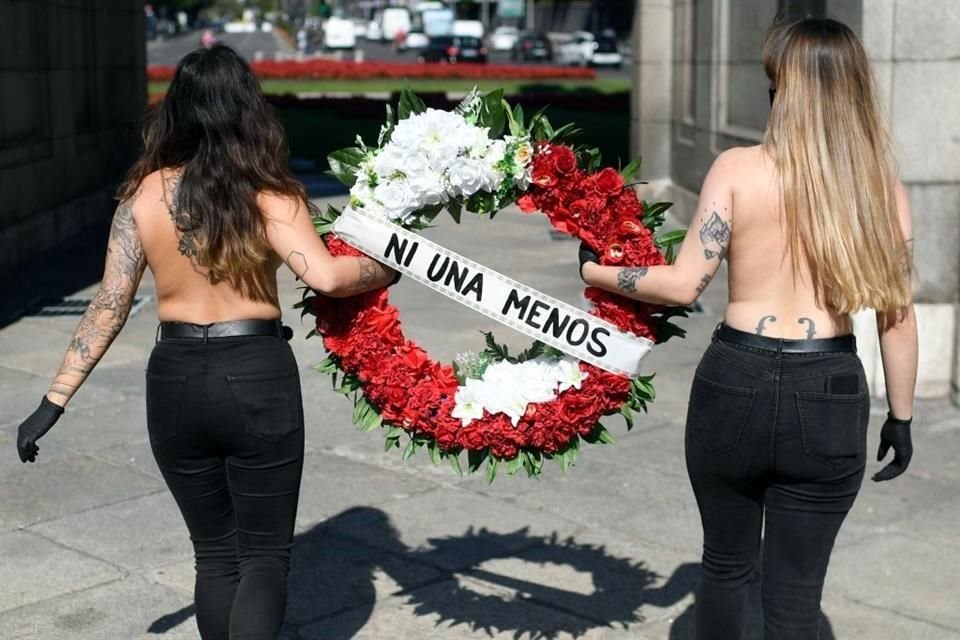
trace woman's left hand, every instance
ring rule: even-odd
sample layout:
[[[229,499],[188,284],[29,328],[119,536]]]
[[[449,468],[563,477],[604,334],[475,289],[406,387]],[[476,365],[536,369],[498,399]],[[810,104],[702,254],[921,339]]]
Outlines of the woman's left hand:
[[[35,442],[50,430],[65,411],[62,407],[52,402],[44,395],[39,407],[19,426],[18,432],[17,445],[19,456],[22,462],[34,462],[39,449]]]
[[[586,281],[584,277],[584,266],[589,263],[599,264],[600,260],[599,256],[583,242],[581,242],[578,253],[579,261],[579,273],[582,280]]]

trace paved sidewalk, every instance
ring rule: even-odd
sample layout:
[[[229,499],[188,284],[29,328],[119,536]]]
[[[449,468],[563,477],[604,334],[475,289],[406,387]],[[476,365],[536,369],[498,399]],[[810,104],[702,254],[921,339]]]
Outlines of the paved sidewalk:
[[[648,359],[660,397],[629,435],[618,418],[607,420],[618,444],[586,447],[577,466],[564,478],[554,464],[540,481],[502,476],[490,487],[482,477],[457,477],[447,466],[433,467],[424,454],[404,463],[397,452],[383,453],[382,439],[351,427],[349,402],[331,392],[329,380],[309,368],[324,357],[319,340],[306,341],[297,311],[287,310],[304,386],[308,446],[284,638],[291,640],[509,638],[692,639],[692,594],[699,570],[700,526],[683,466],[683,425],[686,397],[697,361],[717,320],[725,295],[719,282],[704,296],[705,311],[685,322],[690,337],[658,349]],[[197,638],[191,603],[193,560],[185,528],[152,460],[145,430],[143,372],[155,332],[155,306],[150,303],[134,317],[56,428],[42,442],[39,463],[23,467],[14,454],[16,425],[34,409],[57,366],[78,318],[27,318],[0,330],[0,639],[78,639]],[[944,403],[922,403],[917,407],[915,460],[907,476],[888,484],[867,483],[837,542],[824,599],[826,638],[937,640],[960,638],[960,412]],[[430,234],[441,242],[568,302],[579,299],[574,243],[550,240],[543,220],[508,210],[492,222],[469,221],[460,228],[445,223]],[[394,290],[408,333],[442,360],[483,344],[478,329],[494,329],[502,339],[510,333],[406,280]],[[874,402],[869,447],[875,448],[885,406]],[[286,310],[300,297],[290,277],[282,273]],[[748,638],[761,638],[755,606]],[[141,294],[152,295],[152,282],[145,282]]]

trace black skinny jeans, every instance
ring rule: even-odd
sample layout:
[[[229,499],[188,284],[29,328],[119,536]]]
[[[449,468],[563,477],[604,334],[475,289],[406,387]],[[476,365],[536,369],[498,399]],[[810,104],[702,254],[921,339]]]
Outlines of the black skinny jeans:
[[[762,566],[762,604],[766,640],[815,640],[818,635],[822,589],[834,540],[859,491],[865,470],[869,399],[863,368],[856,353],[781,354],[714,339],[699,365],[691,391],[685,437],[687,469],[700,511],[704,535],[701,579],[695,605],[698,640],[739,640],[743,635],[748,588],[761,546],[761,527],[764,531]]]
[[[244,337],[207,340],[166,340],[156,343],[147,368],[147,405],[149,437],[155,458],[186,522],[195,551],[196,563],[195,601],[197,623],[203,640],[275,640],[285,613],[287,579],[303,461],[304,436],[301,391],[296,363],[289,345],[278,337]]]

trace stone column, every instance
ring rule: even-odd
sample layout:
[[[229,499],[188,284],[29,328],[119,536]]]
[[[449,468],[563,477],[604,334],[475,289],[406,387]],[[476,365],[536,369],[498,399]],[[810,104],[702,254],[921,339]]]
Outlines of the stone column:
[[[918,397],[947,397],[953,389],[954,398],[960,401],[957,390],[960,361],[957,304],[960,293],[960,102],[960,4],[951,0],[872,0],[863,3],[863,39],[872,59],[894,135],[900,177],[908,190],[914,217],[915,259],[918,277],[915,297],[920,339],[920,364],[917,387]],[[883,391],[877,343],[864,335],[864,361],[879,393]],[[873,321],[861,318],[861,327]]]
[[[642,178],[647,181],[665,183],[670,181],[671,158],[673,30],[673,0],[638,0],[633,33],[633,92],[631,125],[632,129],[632,154],[643,158]]]

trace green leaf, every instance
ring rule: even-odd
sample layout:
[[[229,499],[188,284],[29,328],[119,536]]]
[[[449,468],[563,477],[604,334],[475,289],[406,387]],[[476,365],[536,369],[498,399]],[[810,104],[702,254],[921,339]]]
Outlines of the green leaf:
[[[441,461],[442,457],[442,453],[437,441],[433,441],[429,444],[428,449],[429,455],[432,462],[436,467]]]
[[[509,354],[509,349],[505,345],[501,345],[497,343],[492,332],[481,332],[485,336],[486,348],[483,353],[489,356],[492,360],[501,361],[513,361]]]
[[[500,463],[500,460],[493,456],[489,456],[486,476],[488,484],[492,484],[496,477]]]
[[[394,448],[399,448],[400,444],[398,439],[390,438],[385,439],[384,451],[387,452]]]
[[[549,141],[554,142],[561,143],[569,139],[582,133],[582,129],[578,128],[575,123],[568,123],[555,130]]]
[[[673,202],[661,202],[651,203],[644,201],[643,206],[644,215],[641,223],[652,231],[656,231],[664,223],[667,210],[672,206]]]
[[[460,224],[461,220],[462,208],[462,203],[458,201],[452,200],[446,205],[446,208],[455,223]]]
[[[516,362],[524,362],[530,360],[532,360],[545,354],[546,350],[546,345],[542,342],[536,339],[528,349],[520,353],[516,358]]]
[[[405,87],[400,94],[398,109],[399,120],[404,120],[413,115],[422,113],[426,111],[426,105],[414,92]]]
[[[483,463],[487,457],[488,452],[485,448],[484,450],[468,450],[468,472],[473,473],[477,471]]]
[[[348,187],[353,187],[357,181],[356,173],[366,156],[362,149],[355,147],[351,147],[332,152],[327,157],[330,168],[330,172],[342,183]]]
[[[525,129],[526,126],[524,110],[522,105],[518,104],[513,108],[512,115],[513,119],[517,124],[521,132]]]
[[[452,469],[459,475],[463,476],[463,470],[459,458],[459,453],[448,452],[445,455],[449,462]]]
[[[634,180],[638,174],[641,167],[642,159],[638,157],[631,162],[625,167],[620,172],[624,182],[628,183]]]
[[[311,368],[322,373],[331,374],[340,369],[337,361],[333,356],[329,356]]]
[[[415,454],[417,447],[415,440],[411,439],[408,443],[403,452],[402,456],[402,460],[406,461]]]
[[[498,89],[484,96],[482,100],[478,125],[489,128],[489,136],[492,140],[502,138],[507,122],[503,98],[504,94],[504,89]]]
[[[634,419],[633,412],[627,403],[621,406],[620,411],[626,421],[626,425],[627,431],[631,431],[634,426]]]
[[[519,470],[523,466],[521,453],[516,456],[516,457],[508,461],[507,466],[507,471],[508,475],[512,476],[516,474]]]

